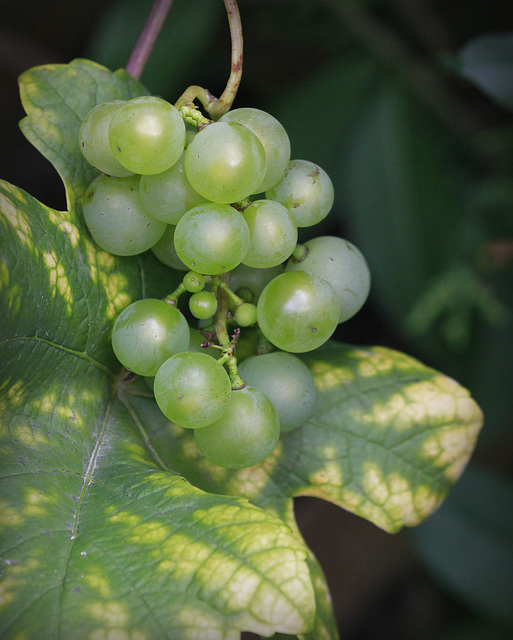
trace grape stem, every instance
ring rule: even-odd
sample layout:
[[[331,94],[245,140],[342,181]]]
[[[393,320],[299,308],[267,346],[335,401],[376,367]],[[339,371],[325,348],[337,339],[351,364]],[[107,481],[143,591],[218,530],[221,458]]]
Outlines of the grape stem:
[[[227,294],[228,298],[236,308],[241,305],[244,304],[244,300],[241,298],[230,289],[226,282],[221,280],[218,286]]]
[[[174,0],[156,0],[153,4],[149,15],[136,43],[125,69],[135,78],[139,80],[145,67],[147,61],[153,49],[155,43]]]
[[[241,389],[245,387],[245,383],[238,373],[237,364],[237,359],[234,354],[235,352],[235,345],[239,336],[238,330],[230,340],[227,329],[227,321],[229,310],[229,292],[231,293],[227,283],[228,278],[228,274],[224,274],[219,277],[216,289],[218,298],[218,306],[216,326],[216,333],[218,341],[223,349],[224,355],[218,360],[222,364],[226,364],[228,369],[232,390]]]
[[[235,356],[231,356],[226,360],[226,364],[228,368],[228,371],[231,383],[231,390],[239,390],[247,386],[241,377],[238,372],[237,365],[237,360]]]
[[[177,301],[180,295],[181,295],[187,291],[184,285],[183,280],[179,285],[173,292],[169,294],[164,298],[163,299],[164,301],[175,306],[177,306]]]
[[[213,120],[217,120],[229,110],[235,98],[241,81],[243,56],[243,40],[240,16],[236,0],[223,0],[226,8],[231,38],[231,70],[227,84],[220,98],[216,98],[205,88],[195,85],[189,86],[175,104],[178,109],[185,105],[194,107],[194,100],[198,99],[206,111]]]
[[[222,347],[229,348],[231,344],[231,341],[228,334],[226,323],[229,311],[228,296],[226,290],[222,287],[223,283],[227,287],[228,274],[223,274],[218,281],[218,284],[216,288],[216,292],[218,297],[218,306],[216,326],[216,333],[219,343]]]

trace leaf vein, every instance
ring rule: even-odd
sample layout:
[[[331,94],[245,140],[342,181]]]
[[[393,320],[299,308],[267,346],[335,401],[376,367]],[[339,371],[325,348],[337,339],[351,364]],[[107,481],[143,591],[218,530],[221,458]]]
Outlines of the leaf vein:
[[[33,341],[42,343],[74,356],[81,358],[93,365],[112,378],[115,374],[102,364],[83,351],[78,351],[64,346],[49,340],[47,340],[38,336],[16,336],[18,337],[8,338],[0,341],[0,346],[14,342]]]
[[[81,492],[77,502],[77,505],[73,519],[72,531],[70,541],[61,576],[58,600],[56,620],[56,625],[58,625],[61,611],[65,580],[68,569],[73,546],[77,536],[79,516],[82,505],[89,486],[91,482],[97,459],[107,428],[110,414],[115,399],[115,395],[113,391],[110,398],[104,415],[102,427],[99,434],[97,442],[94,448],[89,461]],[[57,626],[55,636],[58,637],[59,633]]]

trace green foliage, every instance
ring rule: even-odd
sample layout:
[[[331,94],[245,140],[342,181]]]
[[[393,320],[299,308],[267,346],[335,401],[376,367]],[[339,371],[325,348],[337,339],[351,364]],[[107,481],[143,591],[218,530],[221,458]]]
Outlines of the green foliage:
[[[323,572],[304,544],[293,517],[293,496],[312,495],[330,500],[391,532],[419,523],[437,508],[467,463],[483,420],[481,410],[460,385],[412,358],[384,348],[353,348],[333,342],[304,357],[314,377],[319,397],[314,412],[301,428],[284,436],[270,458],[252,468],[233,472],[213,466],[199,455],[193,435],[167,422],[142,380],[125,380],[110,347],[110,333],[115,316],[137,298],[162,296],[175,289],[182,277],[158,262],[150,252],[137,257],[116,258],[95,247],[81,218],[81,199],[94,174],[77,149],[79,121],[96,103],[146,94],[144,89],[124,72],[112,73],[90,62],[78,60],[68,65],[53,65],[30,70],[21,77],[21,96],[27,115],[20,126],[27,137],[59,171],[67,191],[68,211],[53,211],[12,185],[1,183],[1,312],[2,316],[0,402],[2,416],[1,447],[3,456],[0,528],[4,568],[0,634],[7,640],[25,636],[38,638],[115,637],[181,640],[200,640],[207,630],[218,640],[237,640],[242,629],[268,636],[276,632],[299,635],[302,640],[338,637]]]
[[[457,70],[461,75],[472,82],[493,99],[506,108],[513,109],[513,32],[508,33],[486,34],[472,40],[460,51],[456,60]]]
[[[509,625],[513,625],[513,542],[511,536],[513,525],[513,515],[511,510],[505,510],[502,505],[513,504],[513,484],[508,477],[478,468],[469,469],[440,510],[412,533],[422,560],[430,571],[461,600],[470,604],[473,609],[493,619]],[[473,558],[472,566],[467,565],[469,555]]]
[[[198,83],[198,76],[194,75],[196,67],[201,70],[212,46],[212,34],[215,29],[224,19],[222,4],[206,0],[196,0],[193,2],[176,2],[171,16],[165,23],[152,53],[152,64],[148,66],[143,75],[143,82],[153,91],[163,95],[172,95],[175,100],[186,85]],[[147,18],[152,5],[151,0],[121,0],[115,3],[111,3],[101,15],[89,47],[88,55],[93,59],[113,69],[125,66],[138,36]],[[194,24],[194,36],[191,35],[191,24]]]

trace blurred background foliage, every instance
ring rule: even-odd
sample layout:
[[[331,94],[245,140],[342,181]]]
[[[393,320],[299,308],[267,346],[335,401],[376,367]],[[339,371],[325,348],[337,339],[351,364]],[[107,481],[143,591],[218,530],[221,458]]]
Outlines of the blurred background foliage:
[[[337,339],[356,344],[383,344],[406,351],[468,386],[487,417],[477,451],[466,473],[437,514],[413,531],[392,536],[334,507],[311,499],[298,499],[296,507],[302,530],[326,570],[343,639],[500,639],[513,636],[513,17],[513,3],[496,0],[239,0],[245,39],[244,78],[234,106],[255,106],[276,115],[290,133],[293,157],[316,161],[330,174],[336,189],[335,209],[320,228],[302,230],[303,238],[327,233],[345,236],[366,254],[374,278],[371,297],[363,312],[339,328]],[[1,177],[23,187],[45,203],[61,209],[65,204],[62,186],[50,166],[25,141],[16,126],[23,113],[18,99],[16,78],[28,66],[63,62],[86,56],[113,69],[124,66],[152,3],[148,0],[21,1],[3,2],[0,11]],[[200,84],[219,96],[228,77],[230,53],[229,33],[222,0],[176,0],[142,79],[150,90],[174,102],[189,84]]]

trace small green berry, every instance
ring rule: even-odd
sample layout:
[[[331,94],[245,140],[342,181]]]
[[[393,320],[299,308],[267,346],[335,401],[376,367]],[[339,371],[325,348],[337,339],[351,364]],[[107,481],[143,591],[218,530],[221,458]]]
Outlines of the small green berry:
[[[189,301],[189,307],[192,314],[195,318],[202,319],[207,319],[212,317],[217,312],[217,300],[212,292],[203,290],[192,295]]]
[[[188,292],[195,293],[199,292],[203,290],[205,285],[205,277],[201,274],[193,271],[189,271],[183,278],[183,284],[185,288]]]
[[[235,319],[236,323],[240,326],[245,327],[255,324],[257,321],[257,307],[250,303],[245,303],[237,307],[235,314]]]

